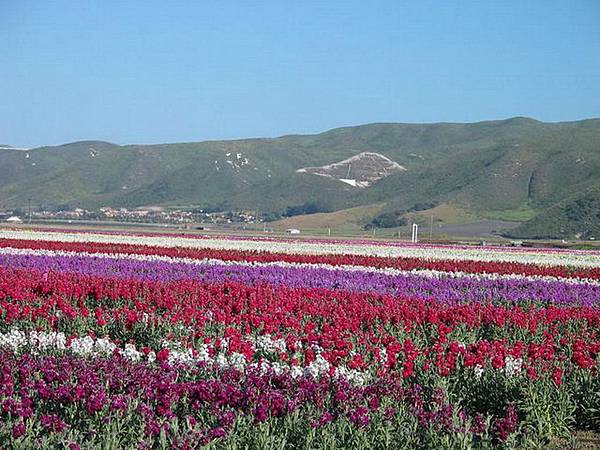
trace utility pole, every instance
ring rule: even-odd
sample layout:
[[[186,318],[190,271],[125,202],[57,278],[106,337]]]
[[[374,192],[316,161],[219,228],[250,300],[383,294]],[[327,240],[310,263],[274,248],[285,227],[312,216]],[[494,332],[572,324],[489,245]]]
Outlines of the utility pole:
[[[260,221],[260,211],[258,210],[255,211],[256,217],[255,219],[257,223],[258,222]],[[266,222],[263,221],[263,233],[266,233]]]
[[[28,205],[29,223],[31,223],[32,216],[31,209],[31,198],[29,198],[28,201]]]
[[[432,240],[433,224],[433,216],[430,216],[430,230],[429,237],[430,241]]]

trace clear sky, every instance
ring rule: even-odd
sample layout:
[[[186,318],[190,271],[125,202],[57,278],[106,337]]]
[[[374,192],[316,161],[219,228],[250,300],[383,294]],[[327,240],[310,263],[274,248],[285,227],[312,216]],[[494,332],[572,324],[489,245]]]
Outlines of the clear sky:
[[[409,1],[321,0],[226,1],[0,0],[0,143],[21,146],[56,144],[83,139],[101,139],[119,143],[158,143],[318,132],[338,126],[375,122],[477,121],[523,115],[546,121],[574,120],[600,116],[600,0]]]

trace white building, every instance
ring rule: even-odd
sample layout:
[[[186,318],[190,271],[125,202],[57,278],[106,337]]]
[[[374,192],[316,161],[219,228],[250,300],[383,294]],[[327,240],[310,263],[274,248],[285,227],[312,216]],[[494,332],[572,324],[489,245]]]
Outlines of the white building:
[[[15,216],[12,216],[7,219],[6,218],[6,222],[11,223],[23,223],[23,222],[19,217]]]

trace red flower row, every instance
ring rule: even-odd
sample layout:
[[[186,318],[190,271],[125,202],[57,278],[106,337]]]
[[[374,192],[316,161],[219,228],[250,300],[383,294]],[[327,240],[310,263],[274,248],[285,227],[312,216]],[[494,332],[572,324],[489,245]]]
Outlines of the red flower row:
[[[77,319],[88,320],[101,330],[108,324],[121,323],[128,329],[140,324],[157,327],[166,324],[184,324],[194,339],[205,339],[219,349],[221,338],[227,338],[229,352],[239,352],[251,359],[254,351],[247,338],[252,334],[269,334],[286,341],[286,350],[279,355],[283,361],[300,351],[306,365],[317,357],[311,345],[317,345],[323,350],[322,355],[333,367],[343,364],[361,371],[377,360],[382,370],[400,370],[404,377],[412,377],[418,360],[421,369],[433,369],[445,376],[454,371],[459,360],[467,367],[492,365],[495,369],[505,368],[508,355],[514,358],[527,358],[523,367],[533,379],[538,370],[554,370],[555,364],[569,361],[583,369],[596,370],[597,356],[600,351],[600,310],[590,307],[544,307],[477,303],[456,305],[376,294],[350,293],[321,289],[274,287],[269,285],[249,286],[236,283],[206,284],[191,281],[165,282],[113,279],[61,273],[45,273],[0,269],[0,315],[3,327],[22,321],[43,322],[58,330],[67,322]]]
[[[547,276],[567,278],[584,278],[600,280],[600,268],[580,268],[561,266],[544,266],[528,263],[463,260],[432,260],[410,257],[395,258],[354,255],[312,255],[233,250],[201,249],[123,244],[63,242],[7,239],[0,239],[0,247],[96,253],[139,255],[155,255],[173,257],[199,259],[209,258],[230,261],[261,262],[276,262],[326,264],[335,266],[350,265],[406,270],[423,269],[449,272],[488,273],[507,275],[515,274],[529,276]]]

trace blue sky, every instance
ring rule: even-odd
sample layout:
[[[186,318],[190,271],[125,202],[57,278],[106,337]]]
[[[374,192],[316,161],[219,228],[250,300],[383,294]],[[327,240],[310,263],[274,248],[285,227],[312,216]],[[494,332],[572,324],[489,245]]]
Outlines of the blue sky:
[[[318,132],[338,126],[375,122],[476,121],[522,115],[548,121],[574,120],[600,116],[600,0],[488,1],[351,1],[226,1],[0,0],[0,143],[22,146],[62,143],[82,139],[101,139],[119,143],[158,143]]]

